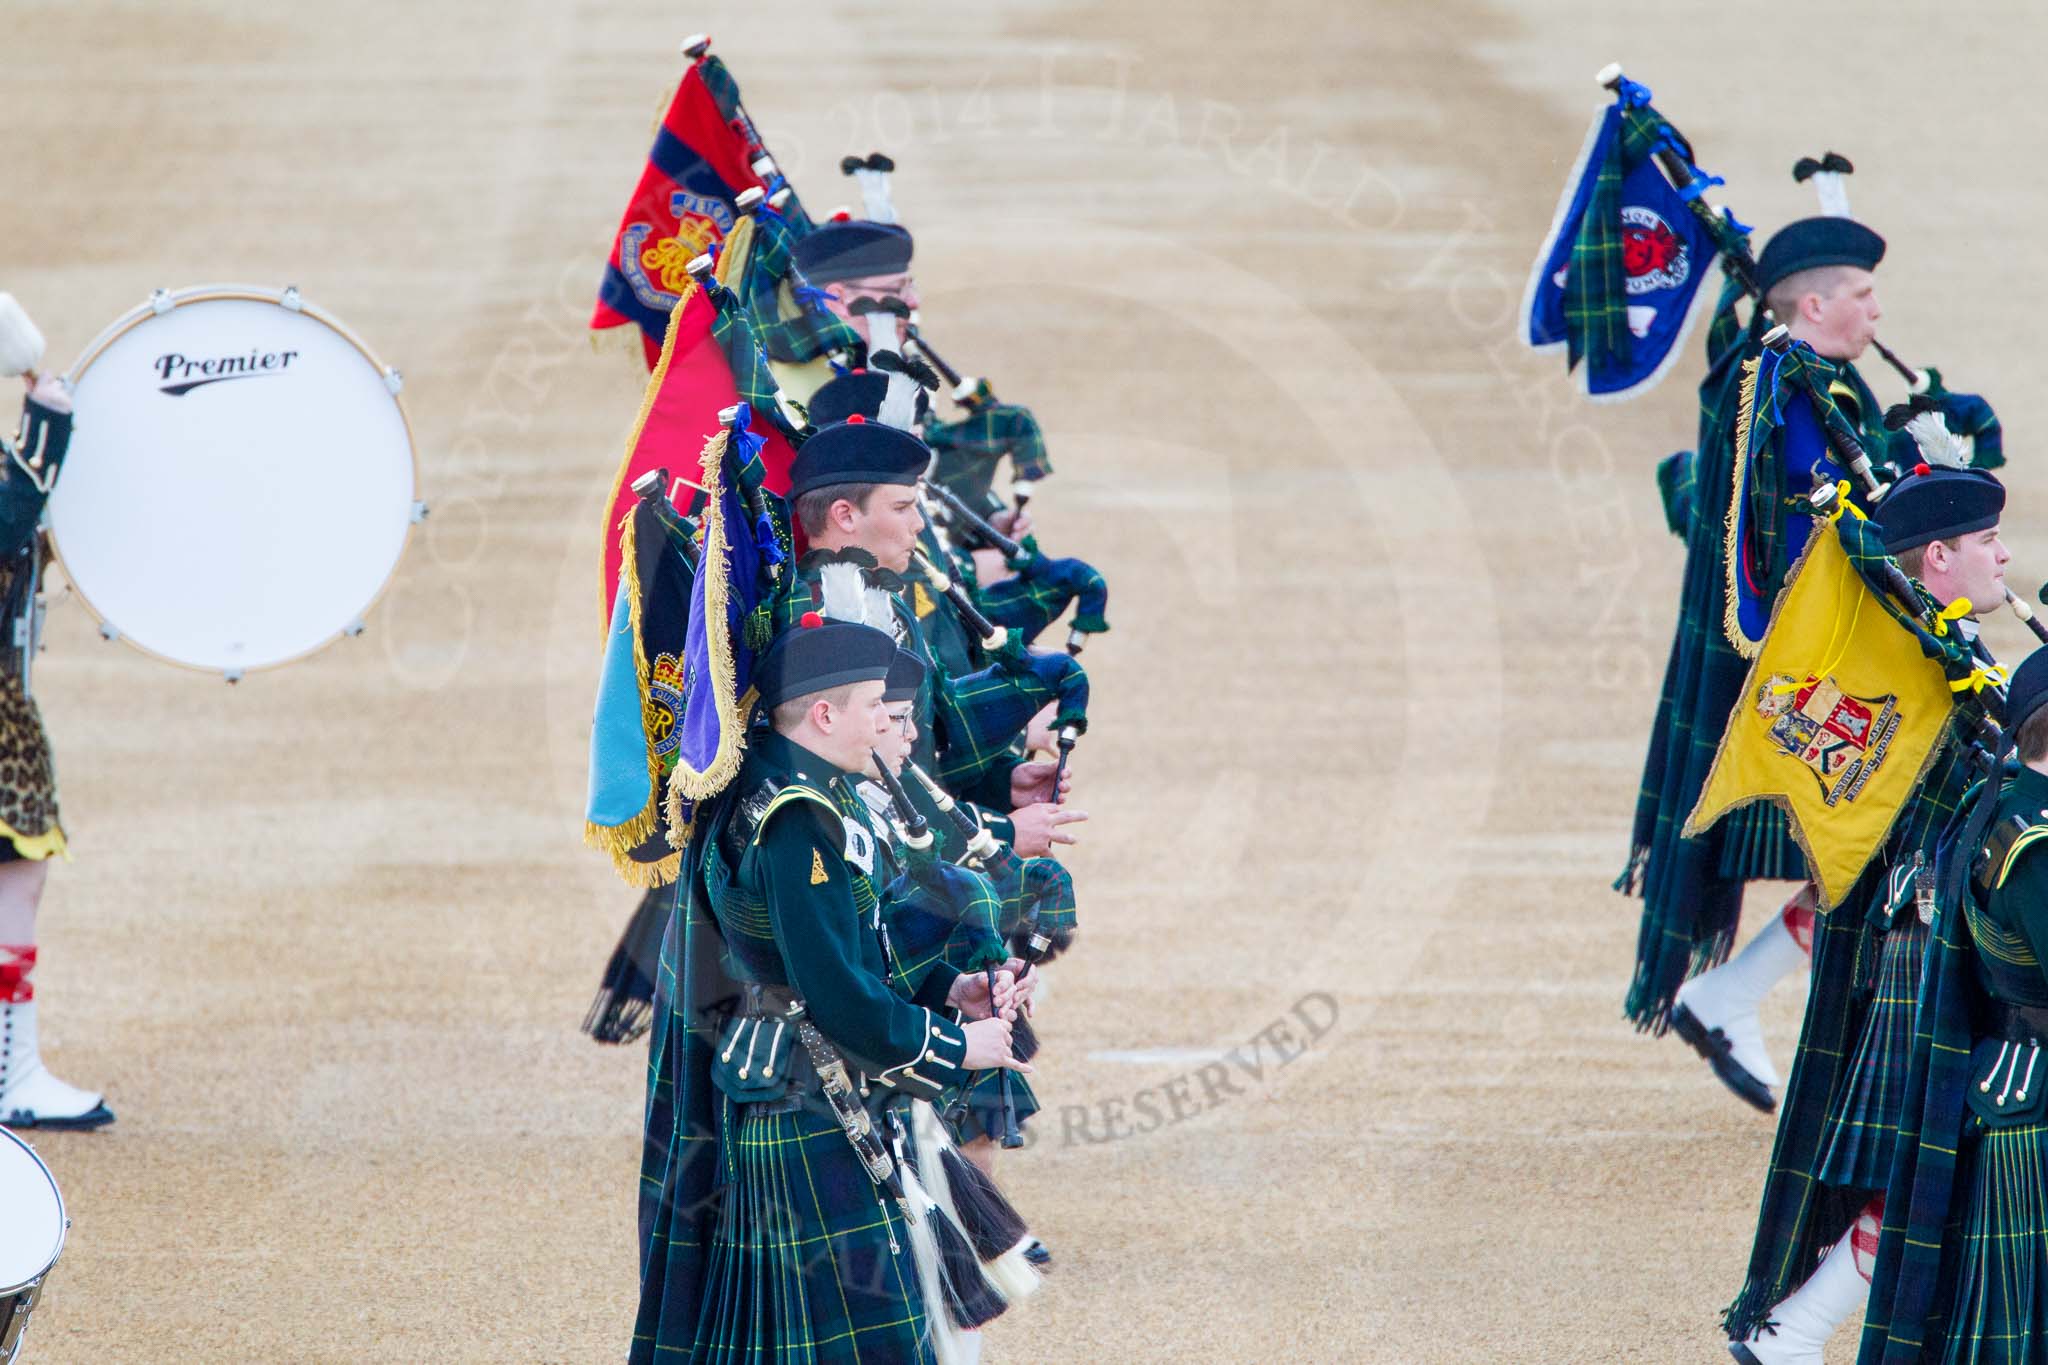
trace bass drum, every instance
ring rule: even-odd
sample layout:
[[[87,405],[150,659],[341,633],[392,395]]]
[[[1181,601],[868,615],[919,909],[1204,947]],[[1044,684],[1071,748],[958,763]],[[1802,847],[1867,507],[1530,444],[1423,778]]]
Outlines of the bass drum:
[[[304,657],[343,635],[355,634],[393,574],[418,516],[414,443],[398,394],[401,380],[349,329],[290,290],[216,286],[159,292],[89,344],[68,375],[76,413],[72,442],[48,506],[50,532],[67,575],[107,634],[166,661],[238,677]]]
[[[57,1184],[35,1152],[11,1132],[0,1127],[0,1248],[0,1365],[10,1365],[21,1358],[23,1336],[46,1279],[60,1255],[69,1225]]]

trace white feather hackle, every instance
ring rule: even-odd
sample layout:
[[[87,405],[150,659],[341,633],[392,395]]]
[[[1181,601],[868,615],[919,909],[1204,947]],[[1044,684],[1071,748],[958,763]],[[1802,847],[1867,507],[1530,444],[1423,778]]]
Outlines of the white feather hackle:
[[[1924,411],[1916,414],[1906,422],[1905,429],[1912,435],[1922,460],[1931,466],[1961,469],[1969,466],[1969,453],[1963,441],[1948,430],[1944,416],[1940,412]]]
[[[1812,178],[1822,216],[1848,218],[1851,214],[1846,188],[1846,178],[1842,173],[1822,171],[1814,174]]]
[[[877,420],[886,425],[903,430],[914,430],[917,424],[918,400],[923,391],[917,381],[909,376],[898,372],[887,372],[883,399],[877,414]]]
[[[867,314],[869,355],[882,351],[901,352],[901,334],[900,319],[893,313],[878,310]]]
[[[898,221],[893,204],[890,185],[890,171],[864,168],[855,171],[854,176],[862,197],[865,217],[872,222],[893,224]]]
[[[40,364],[46,349],[45,339],[18,301],[10,293],[0,292],[0,377],[13,378],[34,369]]]

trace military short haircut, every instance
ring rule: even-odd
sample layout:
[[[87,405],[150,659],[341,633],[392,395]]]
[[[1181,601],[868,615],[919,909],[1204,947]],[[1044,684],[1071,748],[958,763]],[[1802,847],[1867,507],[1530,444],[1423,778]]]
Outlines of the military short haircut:
[[[801,494],[795,500],[795,512],[797,520],[807,536],[814,537],[822,533],[827,525],[827,515],[831,506],[841,499],[851,502],[859,511],[865,512],[870,498],[879,485],[872,483],[847,483],[823,486]]]
[[[1922,577],[1926,552],[1929,545],[1936,542],[1931,541],[1898,552],[1896,557],[1902,569],[1911,577],[1917,579]],[[1962,540],[1961,536],[1938,539],[1952,554],[1960,551]]]
[[[772,708],[770,714],[772,725],[778,732],[786,733],[800,725],[812,705],[821,700],[828,702],[836,709],[842,709],[849,704],[853,691],[861,684],[851,683],[839,687],[823,690],[788,699]]]
[[[2048,706],[2033,711],[2020,726],[2016,741],[2019,758],[2026,763],[2033,763],[2048,759]]]
[[[1798,314],[1798,303],[1808,293],[1830,297],[1847,278],[1848,265],[1828,265],[1795,272],[1772,286],[1766,295],[1766,307],[1779,322],[1789,324]]]

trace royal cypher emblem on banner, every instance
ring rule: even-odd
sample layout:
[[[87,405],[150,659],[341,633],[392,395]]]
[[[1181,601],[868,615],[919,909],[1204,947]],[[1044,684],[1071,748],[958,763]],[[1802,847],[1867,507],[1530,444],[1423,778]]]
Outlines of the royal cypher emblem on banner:
[[[653,745],[653,751],[664,776],[674,768],[680,740],[676,723],[682,707],[681,687],[683,672],[681,661],[673,654],[661,653],[650,666],[648,687],[643,706],[643,716],[646,732]]]
[[[719,199],[678,189],[671,195],[670,210],[677,220],[676,235],[647,242],[657,229],[655,224],[634,223],[623,230],[619,248],[619,264],[635,295],[647,306],[665,311],[674,307],[688,278],[687,263],[725,238],[736,221],[731,208]]]
[[[1853,801],[1884,762],[1900,721],[1896,697],[1860,698],[1846,694],[1833,677],[1800,683],[1785,674],[1773,674],[1756,690],[1755,709],[1769,722],[1769,736],[1782,754],[1806,765],[1818,780],[1825,806]]]

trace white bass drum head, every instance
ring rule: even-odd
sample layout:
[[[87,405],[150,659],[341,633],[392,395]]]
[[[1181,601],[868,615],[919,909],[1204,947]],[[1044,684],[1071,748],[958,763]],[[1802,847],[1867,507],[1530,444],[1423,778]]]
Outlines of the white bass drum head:
[[[220,286],[162,295],[122,319],[86,349],[71,373],[76,412],[72,442],[48,506],[52,534],[69,579],[110,632],[162,659],[229,675],[292,661],[358,628],[399,562],[415,512],[415,461],[410,430],[395,393],[395,379],[344,326],[285,291]]]

